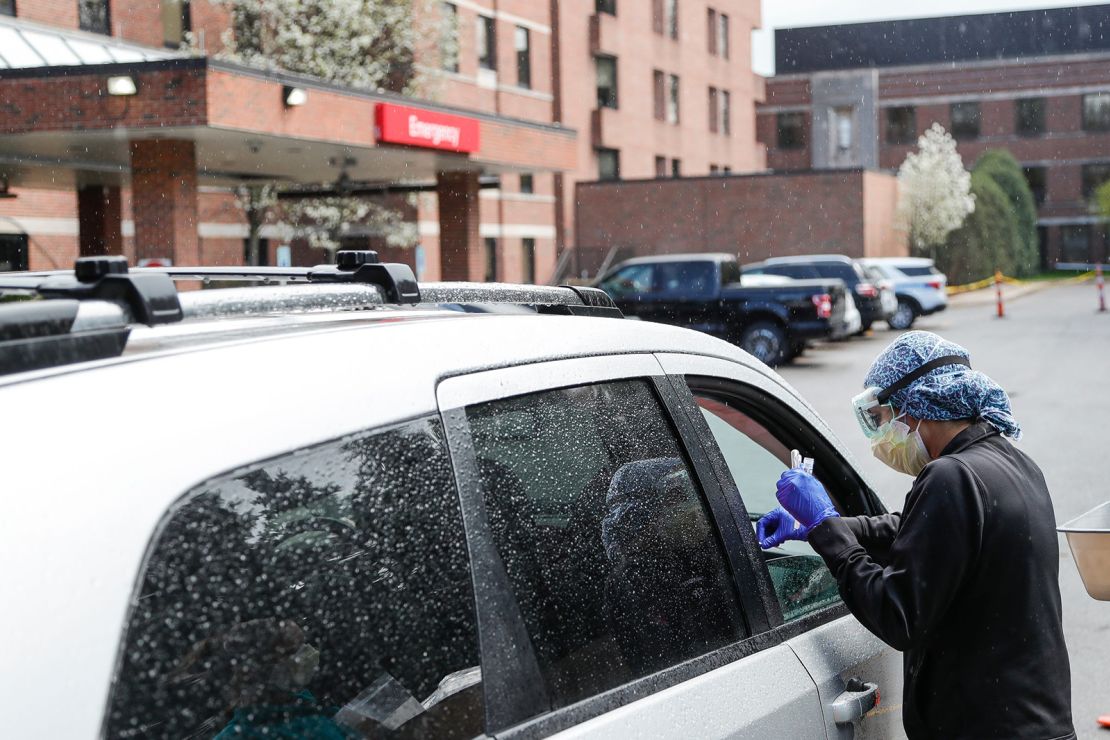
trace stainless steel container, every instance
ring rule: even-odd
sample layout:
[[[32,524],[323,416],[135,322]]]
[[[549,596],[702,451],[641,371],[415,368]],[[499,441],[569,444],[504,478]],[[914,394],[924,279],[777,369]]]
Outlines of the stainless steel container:
[[[1066,534],[1070,548],[1086,589],[1091,597],[1097,600],[1110,601],[1110,501],[1058,527],[1058,531]]]

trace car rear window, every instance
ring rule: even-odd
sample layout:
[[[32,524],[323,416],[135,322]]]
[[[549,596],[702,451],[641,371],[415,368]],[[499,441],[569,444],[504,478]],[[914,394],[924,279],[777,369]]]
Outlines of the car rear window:
[[[939,274],[939,272],[932,266],[899,266],[897,269],[904,274],[908,276],[929,276]]]
[[[452,473],[438,421],[427,418],[385,431],[356,435],[258,464],[206,483],[186,495],[168,517],[152,544],[131,613],[107,721],[107,737],[470,737],[482,733],[484,709],[469,568]]]
[[[849,285],[853,285],[861,280],[861,277],[857,271],[857,267],[853,264],[838,262],[819,262],[814,265],[816,270],[820,277],[825,278],[839,278],[845,281]]]

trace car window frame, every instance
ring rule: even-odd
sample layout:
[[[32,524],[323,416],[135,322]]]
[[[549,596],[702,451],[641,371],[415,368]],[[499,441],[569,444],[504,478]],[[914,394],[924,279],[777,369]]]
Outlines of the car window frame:
[[[472,373],[444,379],[437,388],[438,401],[463,513],[463,526],[469,553],[475,599],[488,734],[510,739],[547,736],[699,676],[770,647],[767,637],[773,630],[767,597],[771,582],[761,583],[748,546],[755,543],[746,511],[737,496],[728,497],[690,415],[689,401],[680,395],[653,354],[637,354],[564,359]],[[748,637],[554,710],[551,705],[521,612],[490,531],[479,481],[476,452],[465,412],[466,406],[581,385],[640,379],[649,383],[701,490],[730,569]],[[527,708],[543,704],[548,708],[535,715]],[[493,579],[481,583],[480,576]]]

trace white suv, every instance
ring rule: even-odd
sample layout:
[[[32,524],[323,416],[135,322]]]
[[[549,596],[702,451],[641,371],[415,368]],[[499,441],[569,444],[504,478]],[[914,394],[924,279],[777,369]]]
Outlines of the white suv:
[[[901,692],[901,659],[848,614],[821,559],[804,542],[761,553],[751,524],[774,505],[775,481],[796,448],[812,458],[843,514],[878,514],[882,506],[824,422],[779,376],[732,345],[693,331],[653,323],[621,321],[606,297],[588,289],[415,284],[408,269],[363,257],[343,268],[137,271],[87,266],[74,276],[0,275],[0,297],[21,291],[49,299],[0,306],[0,352],[10,360],[0,381],[5,486],[0,546],[5,582],[0,628],[8,638],[0,671],[6,736],[15,738],[300,736],[317,738],[390,737],[753,737],[902,736],[897,712],[871,710],[880,698],[897,707]],[[174,292],[166,273],[198,279],[308,280],[318,284]]]
[[[943,311],[947,308],[947,278],[935,266],[930,258],[871,258],[859,260],[864,264],[876,269],[893,284],[898,303],[896,311],[886,320],[892,329],[909,329],[917,318]]]

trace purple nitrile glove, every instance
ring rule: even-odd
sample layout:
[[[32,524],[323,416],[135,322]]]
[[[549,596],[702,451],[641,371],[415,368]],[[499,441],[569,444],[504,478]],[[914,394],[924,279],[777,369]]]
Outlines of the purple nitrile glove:
[[[807,530],[811,530],[827,518],[839,516],[822,483],[813,476],[800,469],[789,469],[782,474],[777,485],[777,498],[781,506],[788,512]]]
[[[804,528],[797,520],[780,506],[759,518],[756,528],[758,541],[762,549],[769,549],[777,547],[789,540],[806,541],[808,534],[808,529]]]

